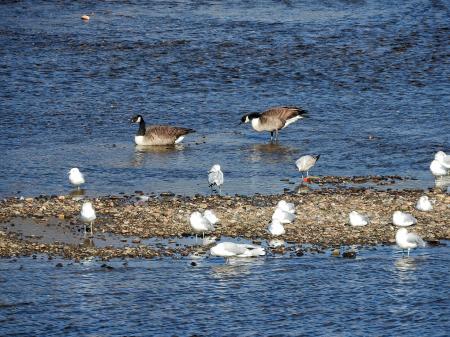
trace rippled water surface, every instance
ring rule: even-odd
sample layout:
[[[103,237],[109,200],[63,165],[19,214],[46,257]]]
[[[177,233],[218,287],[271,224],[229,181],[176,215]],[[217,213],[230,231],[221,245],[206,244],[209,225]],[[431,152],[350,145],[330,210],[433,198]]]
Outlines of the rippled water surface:
[[[450,329],[450,301],[448,283],[449,246],[420,249],[407,258],[395,253],[395,247],[379,247],[375,249],[362,249],[355,260],[329,257],[329,253],[290,258],[273,258],[232,261],[227,265],[219,258],[196,259],[197,266],[192,266],[190,259],[136,260],[107,262],[113,269],[102,267],[100,261],[86,261],[80,264],[62,260],[63,267],[56,267],[58,260],[48,260],[44,257],[0,260],[0,331],[3,336],[18,335],[113,336],[135,335],[142,336],[158,335],[181,336],[269,336],[447,336]]]
[[[1,1],[0,6],[0,154],[0,195],[60,194],[71,191],[65,174],[70,167],[79,166],[87,175],[86,189],[90,195],[142,190],[150,192],[171,191],[182,194],[207,193],[206,172],[213,163],[220,163],[225,173],[224,193],[281,192],[286,185],[282,178],[298,179],[293,161],[303,153],[320,153],[322,158],[312,173],[322,175],[393,174],[418,178],[417,187],[427,187],[433,184],[428,168],[434,152],[440,149],[449,150],[450,139],[448,43],[449,1],[396,1],[253,1],[112,1],[84,2]],[[280,145],[269,145],[267,134],[257,134],[247,126],[237,126],[241,115],[250,111],[260,111],[273,105],[299,105],[310,111],[310,118],[290,126],[282,132]],[[187,126],[198,131],[184,140],[184,147],[142,151],[134,147],[133,136],[137,129],[127,121],[136,113],[143,114],[148,122]],[[92,20],[83,23],[81,14],[89,14]]]

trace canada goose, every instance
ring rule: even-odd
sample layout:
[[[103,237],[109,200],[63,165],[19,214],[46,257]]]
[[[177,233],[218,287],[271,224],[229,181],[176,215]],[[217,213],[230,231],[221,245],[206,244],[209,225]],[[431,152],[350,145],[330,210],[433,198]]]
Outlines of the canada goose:
[[[414,233],[408,233],[407,229],[405,228],[399,228],[395,236],[395,239],[397,244],[402,250],[403,255],[404,255],[404,251],[406,248],[408,253],[408,257],[410,253],[410,249],[414,249],[418,247],[418,246],[423,247],[425,247],[425,243],[422,238],[418,235]]]
[[[153,125],[146,127],[144,119],[141,115],[135,115],[131,120],[132,123],[139,123],[139,128],[137,133],[135,136],[135,143],[138,145],[150,146],[161,145],[171,145],[176,144],[182,141],[187,134],[195,132],[195,130],[187,128],[169,126],[161,125]]]
[[[307,116],[307,111],[303,110],[302,108],[285,106],[286,107],[274,107],[267,110],[261,113],[256,112],[248,114],[242,116],[240,124],[245,123],[251,122],[253,129],[259,132],[266,131],[270,132],[271,136],[271,140],[274,140],[273,136],[275,131],[275,140],[278,140],[278,131],[286,127],[290,124],[298,120]]]
[[[411,214],[402,212],[400,211],[395,211],[393,214],[393,224],[397,226],[404,227],[410,226],[416,224],[417,222],[417,220]]]
[[[307,171],[306,172],[308,178],[309,172],[309,171],[315,164],[320,157],[320,153],[319,155],[307,155],[303,156],[298,159],[297,159],[295,163],[298,169],[302,174],[302,180],[303,178],[303,172]]]
[[[79,189],[81,187],[79,186],[85,183],[85,181],[84,176],[78,168],[71,168],[68,173],[70,183],[75,186]]]
[[[223,173],[221,169],[220,165],[216,164],[214,165],[213,165],[208,173],[208,177],[209,187],[213,188],[213,186],[217,186],[219,190],[219,193],[221,193],[221,185],[223,185],[224,179]]]

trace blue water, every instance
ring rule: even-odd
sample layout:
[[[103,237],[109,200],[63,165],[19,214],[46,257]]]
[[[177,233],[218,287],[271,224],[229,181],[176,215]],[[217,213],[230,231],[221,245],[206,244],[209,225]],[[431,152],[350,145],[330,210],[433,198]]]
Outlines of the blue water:
[[[428,169],[435,151],[450,149],[450,90],[448,58],[449,1],[412,1],[403,2],[381,1],[263,1],[253,2],[231,1],[113,1],[85,2],[1,1],[0,6],[0,154],[0,196],[68,193],[70,189],[66,175],[69,168],[76,166],[86,173],[88,194],[94,195],[142,190],[149,192],[171,191],[187,195],[207,192],[206,171],[215,163],[220,163],[225,173],[224,194],[277,193],[290,186],[279,180],[287,177],[296,182],[299,177],[293,162],[303,153],[321,153],[321,160],[311,173],[319,175],[342,175],[393,174],[417,178],[416,187],[431,187],[434,181]],[[250,111],[260,111],[274,105],[298,105],[308,110],[311,117],[282,130],[280,145],[268,145],[268,134],[258,134],[248,126],[237,126],[241,115]],[[129,125],[130,116],[142,113],[148,122],[193,127],[197,133],[185,139],[183,148],[142,152],[135,149],[133,142],[136,125]],[[88,13],[92,19],[85,24],[79,17]]]
[[[0,259],[0,331],[2,336],[32,335],[37,336],[63,335],[68,336],[194,336],[447,336],[450,329],[450,296],[448,282],[449,246],[442,246],[417,250],[408,258],[395,253],[395,247],[379,247],[375,249],[362,249],[355,260],[335,258],[326,254],[234,261],[227,265],[219,258],[196,260],[197,266],[192,266],[190,259],[136,260],[106,262],[113,270],[100,267],[103,262],[86,261],[82,264],[39,257],[35,260],[28,258]],[[57,268],[56,264],[62,262],[63,268]]]

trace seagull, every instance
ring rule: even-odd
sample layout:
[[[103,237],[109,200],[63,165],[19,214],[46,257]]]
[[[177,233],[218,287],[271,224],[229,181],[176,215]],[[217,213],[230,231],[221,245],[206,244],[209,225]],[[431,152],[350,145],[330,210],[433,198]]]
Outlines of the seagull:
[[[421,196],[417,202],[416,207],[417,210],[424,211],[429,211],[433,209],[432,203],[430,201],[428,197],[429,196]]]
[[[285,230],[283,226],[279,220],[275,219],[269,224],[268,228],[268,232],[273,236],[279,236],[285,234]]]
[[[245,258],[252,257],[265,256],[265,250],[260,246],[248,244],[239,244],[231,242],[223,242],[216,245],[210,249],[210,254],[214,256],[224,257],[227,261],[231,257],[240,257]]]
[[[369,218],[366,216],[359,213],[355,211],[353,211],[349,213],[349,217],[350,225],[355,227],[362,226],[366,226],[369,222]]]
[[[214,185],[218,187],[219,189],[219,193],[221,193],[221,185],[223,185],[224,179],[223,173],[221,169],[220,165],[216,164],[214,165],[213,165],[208,173],[208,175],[209,187],[213,188]]]
[[[75,186],[79,189],[81,187],[79,186],[85,183],[85,181],[84,176],[79,169],[75,167],[76,168],[72,168],[68,171],[69,179],[70,183]]]
[[[156,125],[146,126],[145,122],[142,115],[136,115],[131,118],[131,123],[139,123],[139,128],[135,137],[135,141],[136,145],[148,146],[167,145],[171,145],[180,143],[184,138],[187,134],[195,132],[195,130],[187,128],[163,125]]]
[[[278,208],[276,208],[276,209],[272,216],[272,221],[276,221],[282,223],[290,223],[294,221],[295,219],[295,214],[284,211],[282,209]]]
[[[82,206],[80,215],[81,219],[84,223],[89,223],[90,225],[90,230],[91,236],[93,233],[93,223],[96,218],[96,214],[91,202],[85,202]],[[86,226],[85,228],[85,234],[86,232]]]
[[[280,200],[277,205],[277,208],[282,210],[283,211],[293,214],[295,214],[295,205],[292,203],[288,203],[284,200]]]
[[[448,155],[443,151],[438,151],[435,155],[434,159],[438,161],[444,168],[449,169],[450,169],[450,155]]]
[[[417,220],[410,214],[399,211],[395,211],[393,214],[393,224],[397,226],[404,227],[410,226],[416,224],[417,222]]]
[[[212,225],[214,225],[219,222],[219,220],[215,214],[212,210],[205,210],[203,214],[203,217],[207,219]]]
[[[250,122],[254,130],[258,132],[266,131],[270,132],[271,136],[271,142],[274,138],[273,135],[275,134],[275,140],[278,140],[278,134],[279,130],[286,127],[290,124],[307,116],[307,112],[301,108],[293,106],[283,106],[281,107],[274,107],[267,110],[261,113],[256,112],[247,114],[242,116],[240,124],[246,123]]]
[[[430,165],[430,170],[432,174],[436,177],[440,176],[444,176],[447,175],[449,170],[438,160],[437,161],[436,159],[432,161]]]
[[[397,245],[402,249],[402,253],[404,256],[404,250],[407,249],[407,254],[409,257],[410,253],[410,249],[414,249],[418,247],[425,247],[425,243],[421,237],[414,233],[408,233],[407,229],[405,228],[399,228],[395,236],[395,238]]]
[[[190,224],[196,234],[196,241],[197,239],[197,233],[202,233],[203,239],[204,237],[205,232],[209,232],[214,231],[214,226],[208,219],[203,216],[200,212],[196,211],[197,212],[193,212],[190,216]]]
[[[302,172],[302,180],[303,178],[303,172],[307,171],[306,172],[308,178],[309,172],[309,171],[315,164],[320,157],[320,153],[319,155],[307,155],[303,156],[298,159],[297,159],[295,163],[299,171]]]

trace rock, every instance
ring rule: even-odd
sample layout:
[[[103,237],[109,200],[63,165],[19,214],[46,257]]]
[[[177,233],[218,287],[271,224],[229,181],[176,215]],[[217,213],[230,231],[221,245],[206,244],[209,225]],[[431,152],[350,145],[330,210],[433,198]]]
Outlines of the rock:
[[[90,16],[86,15],[82,15],[81,18],[83,21],[86,21],[90,20]]]
[[[63,264],[62,263],[58,263],[57,262],[56,267],[59,268],[63,267]]]
[[[354,251],[347,251],[342,254],[343,259],[344,258],[347,258],[352,259],[356,258],[357,253]]]
[[[331,254],[333,256],[340,256],[340,250],[338,249],[334,249]]]

